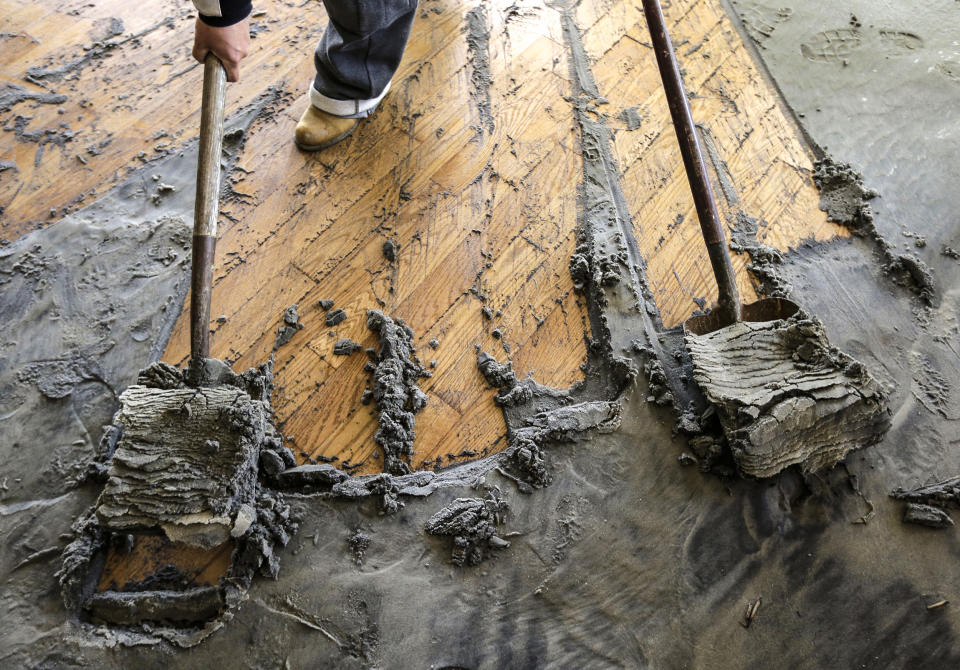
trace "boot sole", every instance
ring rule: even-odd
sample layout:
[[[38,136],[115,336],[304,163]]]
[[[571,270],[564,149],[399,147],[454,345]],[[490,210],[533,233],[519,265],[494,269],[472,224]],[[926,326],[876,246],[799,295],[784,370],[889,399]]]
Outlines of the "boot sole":
[[[360,123],[357,123],[348,130],[340,135],[325,142],[315,145],[304,144],[294,139],[295,145],[300,149],[307,152],[316,152],[334,145],[349,137],[355,130]]]

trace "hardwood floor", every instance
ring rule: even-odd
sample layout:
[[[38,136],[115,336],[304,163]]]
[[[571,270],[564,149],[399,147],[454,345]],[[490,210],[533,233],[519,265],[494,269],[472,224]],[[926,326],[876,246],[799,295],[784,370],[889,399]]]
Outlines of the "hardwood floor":
[[[320,4],[258,3],[251,54],[244,63],[242,83],[228,86],[228,116],[269,92],[274,97],[269,113],[254,124],[231,174],[229,196],[223,201],[213,300],[212,353],[244,369],[269,357],[284,308],[297,303],[304,328],[276,352],[276,413],[299,458],[332,459],[358,473],[381,471],[373,409],[358,402],[367,382],[364,355],[334,356],[333,344],[344,336],[374,347],[364,311],[374,307],[412,326],[419,356],[434,372],[422,385],[430,400],[418,417],[415,468],[490,454],[506,446],[504,421],[476,367],[477,346],[549,386],[568,387],[580,378],[590,333],[584,303],[574,292],[567,265],[575,244],[581,168],[567,47],[557,6],[537,1],[423,0],[403,63],[383,104],[348,140],[318,155],[300,153],[291,142],[293,126],[307,103],[313,49],[326,21]],[[1,107],[0,238],[10,241],[91,202],[152,158],[177,150],[198,133],[201,73],[190,58],[193,9],[179,0],[135,6],[114,0],[100,2],[0,0],[0,82],[12,103]],[[717,0],[673,0],[665,10],[694,110],[714,165],[722,214],[732,223],[740,213],[760,220],[758,239],[785,252],[806,239],[823,240],[846,234],[824,217],[811,176],[812,153]],[[601,96],[596,113],[613,131],[613,146],[639,247],[648,262],[648,278],[665,325],[676,325],[716,294],[641,10],[626,0],[585,0],[571,8]],[[181,364],[189,352],[186,305],[163,358]],[[740,254],[733,258],[744,301],[756,295]],[[332,299],[348,319],[330,329],[319,300]],[[110,568],[103,579],[120,582],[139,573]],[[382,250],[387,239],[400,244],[395,262],[388,261]]]

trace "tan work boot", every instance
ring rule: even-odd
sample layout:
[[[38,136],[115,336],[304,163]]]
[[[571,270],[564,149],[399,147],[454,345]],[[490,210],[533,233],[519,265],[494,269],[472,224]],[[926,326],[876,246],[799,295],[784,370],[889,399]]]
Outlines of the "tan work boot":
[[[311,105],[308,106],[297,124],[295,131],[295,144],[303,151],[318,151],[336,144],[350,135],[358,125],[360,119],[354,118],[344,118],[331,115]]]

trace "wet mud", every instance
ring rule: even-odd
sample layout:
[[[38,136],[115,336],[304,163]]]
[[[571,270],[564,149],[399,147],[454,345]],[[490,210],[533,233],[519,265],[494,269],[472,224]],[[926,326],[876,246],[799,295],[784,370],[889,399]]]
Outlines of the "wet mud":
[[[490,27],[487,12],[489,11],[484,3],[465,13],[465,31],[471,71],[470,78],[470,95],[479,117],[476,131],[479,137],[485,132],[494,133],[494,118],[492,113],[490,88],[493,82],[490,66]]]
[[[107,623],[124,627],[125,633],[142,642],[165,639],[183,647],[195,645],[225,622],[257,573],[276,578],[279,570],[278,550],[289,542],[301,522],[279,494],[264,485],[280,469],[295,465],[295,459],[274,426],[271,407],[272,363],[236,375],[225,362],[204,358],[183,371],[164,363],[155,363],[140,372],[138,382],[121,393],[119,410],[105,431],[98,460],[106,465],[95,469],[92,479],[103,479],[104,485],[93,507],[74,524],[72,539],[64,550],[58,577],[65,605],[81,626]],[[141,583],[130,583],[119,589],[95,590],[107,548],[121,540],[159,532],[171,541],[210,550],[232,542],[231,567],[215,587],[194,585],[176,575],[172,583],[156,572]]]
[[[379,343],[366,367],[372,378],[370,396],[378,410],[378,428],[373,438],[382,450],[384,472],[396,475],[410,474],[410,459],[414,452],[415,430],[415,415],[426,406],[427,396],[417,385],[418,380],[432,375],[420,362],[415,352],[413,331],[400,319],[396,321],[376,310],[368,310],[367,315],[367,327],[378,335]]]
[[[451,561],[455,566],[476,565],[487,559],[493,550],[508,548],[510,543],[497,535],[497,526],[501,524],[509,506],[499,498],[499,491],[494,490],[485,498],[458,498],[432,516],[425,526],[425,530],[432,535],[452,537],[452,547]]]
[[[592,335],[584,381],[570,389],[550,389],[514,375],[510,365],[478,351],[477,363],[508,423],[508,449],[493,456],[440,470],[356,477],[327,464],[291,466],[277,450],[260,453],[261,491],[278,491],[285,504],[255,503],[273,514],[264,530],[283,528],[282,517],[301,519],[301,530],[258,567],[281,578],[250,581],[243,603],[223,605],[230,616],[189,633],[157,631],[149,641],[125,625],[86,628],[65,619],[51,574],[74,517],[77,552],[66,554],[66,571],[98,543],[91,509],[98,487],[81,484],[109,468],[108,448],[75,445],[76,453],[34,464],[34,432],[14,433],[9,489],[0,500],[0,529],[8,539],[0,564],[6,579],[0,605],[19,612],[19,622],[0,631],[3,662],[14,667],[72,663],[103,667],[163,667],[173,658],[187,667],[204,667],[243,648],[245,662],[258,667],[717,667],[953,667],[960,659],[959,622],[951,606],[930,607],[954,597],[960,543],[953,528],[934,530],[902,522],[905,504],[944,509],[933,497],[902,502],[886,497],[899,486],[909,491],[957,472],[952,421],[960,409],[954,386],[935,382],[957,378],[956,275],[944,271],[941,245],[960,247],[952,234],[913,220],[909,229],[930,241],[916,253],[937,274],[937,305],[892,285],[870,239],[853,239],[776,254],[757,243],[757,221],[739,219],[739,241],[771,290],[786,291],[823,323],[832,344],[863,363],[889,396],[892,418],[889,435],[878,444],[851,452],[842,465],[814,477],[794,466],[764,481],[707,476],[676,461],[722,464],[728,446],[715,440],[708,425],[719,420],[694,382],[680,331],[664,329],[647,286],[610,143],[609,121],[592,106],[598,92],[573,7],[559,1],[546,10],[559,12],[574,82],[571,117],[580,135],[583,164],[578,245],[569,269],[587,303]],[[46,443],[65,444],[61,426],[82,423],[93,436],[118,407],[116,397],[163,348],[171,319],[133,328],[143,312],[112,322],[113,351],[53,346],[46,359],[34,354],[23,377],[0,377],[42,414],[73,411],[69,422],[48,430]],[[800,13],[755,4],[756,31],[770,51]],[[413,407],[402,360],[387,355],[381,379],[405,413]],[[17,242],[13,280],[50,278],[46,256]],[[74,418],[100,377],[111,384],[97,416]],[[20,317],[10,332],[29,343],[29,317]],[[121,381],[106,360],[127,350]],[[134,595],[96,605],[108,617]],[[62,221],[42,237],[64,245]],[[886,212],[877,207],[876,226],[888,241]],[[186,657],[172,646],[205,640]],[[163,281],[174,282],[186,269],[177,263]],[[910,515],[935,520],[943,515],[919,508]],[[882,202],[901,197],[878,183]],[[209,593],[189,593],[198,610]],[[671,436],[684,425],[695,437]],[[914,41],[887,38],[904,50]],[[843,160],[864,161],[829,147]],[[266,534],[257,541],[271,545],[278,536]],[[803,59],[820,67],[834,61]]]

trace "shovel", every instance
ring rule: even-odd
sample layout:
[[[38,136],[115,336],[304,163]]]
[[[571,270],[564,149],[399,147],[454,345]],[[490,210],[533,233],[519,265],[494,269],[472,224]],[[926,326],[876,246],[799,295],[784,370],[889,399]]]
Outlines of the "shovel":
[[[257,517],[253,505],[257,490],[258,459],[265,436],[269,431],[269,379],[251,373],[236,376],[225,362],[209,358],[209,328],[213,262],[216,240],[226,75],[220,60],[209,54],[205,60],[194,223],[190,313],[191,359],[184,372],[164,363],[155,363],[139,374],[138,381],[120,396],[121,407],[114,419],[118,437],[107,480],[95,507],[100,528],[117,536],[138,535],[147,546],[126,570],[149,575],[139,582],[150,585],[100,591],[89,596],[83,606],[97,619],[123,624],[157,621],[193,623],[213,617],[224,608],[225,592],[218,574],[210,574],[206,583],[193,583],[191,574],[181,579],[179,561],[201,567],[211,562],[222,566],[234,540],[243,536]]]
[[[732,265],[710,182],[708,178],[699,141],[676,60],[672,44],[666,29],[659,0],[643,0],[643,7],[657,59],[660,73],[692,193],[702,233],[718,288],[718,303],[708,314],[693,316],[683,323],[685,333],[705,335],[740,321],[768,321],[790,317],[800,309],[796,304],[783,298],[767,298],[745,305],[741,305]]]
[[[834,465],[850,450],[878,441],[890,425],[882,390],[859,363],[829,345],[820,322],[806,316],[794,302],[783,298],[766,298],[741,306],[729,253],[676,59],[658,0],[642,0],[643,7],[702,232],[718,288],[718,302],[708,314],[693,316],[683,323],[685,339],[693,364],[693,377],[718,412],[720,422],[740,472],[755,477],[769,477],[792,465],[801,464],[805,471],[818,471]]]

